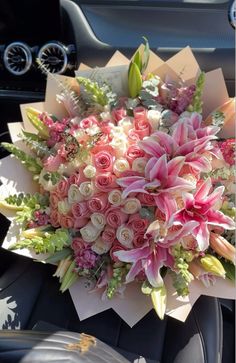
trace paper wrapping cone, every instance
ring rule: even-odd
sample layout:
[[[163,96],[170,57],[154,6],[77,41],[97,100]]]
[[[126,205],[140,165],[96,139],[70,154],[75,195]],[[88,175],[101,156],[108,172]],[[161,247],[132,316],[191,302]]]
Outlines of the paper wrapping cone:
[[[89,293],[82,279],[69,289],[77,312],[81,320],[85,319],[107,309],[112,308],[131,326],[135,324],[152,309],[151,301],[136,288],[135,284],[128,285],[124,293],[124,298],[115,297],[114,299],[105,301],[101,300],[101,293],[95,292]],[[217,284],[207,289],[197,279],[191,283],[189,296],[185,298],[177,297],[169,274],[165,278],[165,284],[168,292],[167,301],[167,314],[181,321],[185,321],[193,305],[200,295],[216,296],[231,299],[235,298],[235,291],[231,282],[219,278]],[[180,80],[187,85],[194,83],[201,71],[190,48],[187,47],[165,62],[151,51],[149,65],[145,73],[157,73],[164,81],[166,74],[174,80]],[[129,60],[117,50],[104,68],[92,69],[86,65],[82,64],[76,74],[81,76],[90,77],[98,82],[101,77],[110,83],[118,94],[123,95],[127,93],[127,76]],[[0,188],[0,197],[4,197],[8,194],[20,192],[34,192],[37,187],[32,181],[31,175],[23,168],[19,162],[10,157],[0,160],[0,177],[3,184]],[[63,89],[63,82],[73,82],[72,86],[76,86],[73,78],[56,75],[52,77],[48,77],[45,102],[21,105],[23,127],[33,133],[34,129],[28,120],[25,111],[27,107],[33,107],[54,114],[58,117],[63,117],[67,115],[66,111],[56,100],[56,94]],[[229,100],[229,98],[221,69],[206,73],[206,78],[203,95],[203,114],[205,118],[213,111]],[[10,243],[14,242],[17,226],[13,223],[3,243],[3,248],[8,248]],[[16,127],[9,126],[12,141],[17,144],[21,143],[16,133],[20,130],[22,124],[17,122]],[[21,250],[15,252],[33,258],[42,258],[42,256],[35,256],[27,250]],[[232,122],[226,125],[222,135],[232,134]],[[143,45],[139,50],[143,52]],[[10,221],[13,216],[8,215]]]

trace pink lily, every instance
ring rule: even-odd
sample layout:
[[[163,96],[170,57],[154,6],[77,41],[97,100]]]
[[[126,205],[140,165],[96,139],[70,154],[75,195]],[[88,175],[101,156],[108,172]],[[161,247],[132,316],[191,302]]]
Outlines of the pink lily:
[[[191,119],[181,118],[174,126],[172,136],[160,131],[155,132],[152,136],[138,143],[147,154],[158,158],[165,154],[167,154],[170,159],[179,156],[185,156],[185,164],[201,172],[207,172],[211,171],[211,164],[206,156],[206,152],[213,153],[215,157],[214,149],[215,149],[212,141],[218,138],[214,135],[219,131],[219,128],[210,126],[206,127],[200,127],[201,121],[194,113]]]
[[[148,162],[145,168],[145,177],[137,176],[124,177],[117,180],[117,184],[124,188],[123,195],[124,198],[133,192],[138,193],[150,194],[155,196],[157,206],[164,204],[166,209],[169,210],[171,205],[171,212],[173,213],[177,210],[175,205],[174,198],[170,195],[177,192],[189,191],[195,188],[194,184],[178,176],[179,173],[183,166],[185,159],[184,157],[177,157],[167,162],[167,158],[165,154],[160,157],[152,157]]]
[[[221,227],[231,230],[235,229],[235,224],[233,220],[229,217],[225,215],[217,209],[217,205],[218,205],[224,191],[224,186],[217,187],[213,192],[209,194],[212,187],[211,179],[209,178],[198,188],[194,194],[186,193],[183,195],[184,205],[183,209],[176,213],[174,217],[174,220],[179,222],[183,225],[190,221],[196,221],[200,224],[192,230],[192,234],[196,239],[200,250],[203,251],[208,248],[209,244],[209,236],[210,238],[209,226],[213,225]]]
[[[189,222],[184,226],[180,226],[179,231],[165,233],[165,236],[162,236],[162,230],[158,221],[154,221],[149,227],[145,236],[146,242],[142,247],[127,251],[118,251],[113,253],[120,261],[133,264],[126,277],[126,282],[128,283],[134,280],[135,277],[143,270],[149,282],[153,287],[158,287],[162,285],[163,281],[159,270],[164,266],[173,268],[174,264],[174,260],[169,251],[169,246],[179,242],[181,238],[189,234],[198,223],[193,221]]]

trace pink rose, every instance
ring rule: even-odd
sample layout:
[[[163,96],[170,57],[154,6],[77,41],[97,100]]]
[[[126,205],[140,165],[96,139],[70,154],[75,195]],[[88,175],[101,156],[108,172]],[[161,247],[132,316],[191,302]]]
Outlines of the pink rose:
[[[136,107],[134,110],[134,126],[135,132],[139,135],[140,139],[143,139],[145,136],[149,136],[151,130],[150,125],[148,121],[147,115],[147,111],[145,108],[141,107]]]
[[[96,176],[95,179],[95,187],[99,190],[103,192],[108,192],[112,190],[117,187],[115,174],[107,173],[105,174],[101,174]]]
[[[139,248],[143,246],[144,242],[144,234],[142,233],[138,233],[134,235],[133,244],[136,248]]]
[[[138,213],[130,216],[128,223],[128,225],[132,228],[135,233],[139,233],[147,231],[146,230],[148,225],[148,221],[146,219],[142,219]]]
[[[95,212],[100,212],[104,210],[107,206],[108,200],[108,195],[105,193],[101,193],[96,195],[89,200],[88,200],[87,204],[90,211],[94,213]]]
[[[55,209],[53,209],[50,214],[50,222],[52,226],[56,228],[60,226],[59,219],[59,214],[57,210]]]
[[[116,228],[117,228],[123,224],[128,220],[128,215],[124,213],[118,208],[110,207],[106,212],[105,214],[107,222],[111,227]]]
[[[86,246],[86,245],[82,238],[78,237],[77,237],[73,239],[71,244],[71,248],[72,248],[75,254],[75,256],[78,252],[79,251]]]
[[[80,126],[82,129],[86,129],[89,128],[94,125],[98,125],[98,121],[96,117],[94,116],[90,116],[80,121]]]
[[[50,205],[53,209],[57,208],[58,203],[60,199],[59,198],[57,193],[55,192],[51,192],[50,195],[50,199],[49,197],[50,203]]]
[[[110,250],[110,253],[109,251],[111,259],[115,262],[119,262],[118,256],[117,258],[115,254],[115,253],[119,251],[125,251],[128,250],[117,241],[115,243]]]
[[[82,217],[88,217],[90,213],[90,211],[89,209],[86,201],[85,201],[78,203],[74,203],[71,208],[72,215],[73,215],[75,219]]]
[[[89,219],[87,218],[79,217],[81,218],[76,218],[74,221],[74,229],[78,230],[86,225],[89,221]]]
[[[60,199],[62,199],[66,197],[67,197],[68,193],[68,192],[70,185],[69,181],[67,179],[63,179],[57,184],[56,191],[56,192]]]
[[[138,193],[138,195],[136,197],[140,200],[141,204],[141,205],[146,206],[156,206],[155,200],[153,196],[153,195],[142,193]]]
[[[69,183],[70,185],[72,184],[79,185],[81,181],[81,177],[79,173],[75,173],[75,174],[70,175],[69,179]]]
[[[67,228],[73,228],[74,226],[74,221],[73,217],[66,215],[60,215],[59,220],[61,227],[69,229]]]
[[[135,120],[140,121],[144,121],[142,120],[146,121],[147,119],[147,111],[144,107],[140,106],[135,108],[134,108],[133,112]]]
[[[98,172],[107,172],[112,171],[113,161],[113,157],[109,152],[103,151],[101,151],[94,155],[93,159],[93,163],[96,168]]]
[[[140,137],[139,136],[134,129],[132,129],[128,131],[128,141],[130,145],[136,144],[135,145],[139,142],[137,141],[140,141]]]
[[[123,108],[116,108],[118,109],[113,109],[112,114],[112,116],[115,122],[117,122],[124,118],[125,116],[126,118],[127,111]]]
[[[107,226],[106,227],[103,232],[101,236],[102,240],[108,243],[113,243],[115,239],[116,235],[114,228]]]
[[[145,152],[142,149],[141,150],[139,146],[135,145],[131,145],[127,150],[126,155],[126,157],[130,163],[131,165],[132,163],[135,159],[140,158],[145,156]]]

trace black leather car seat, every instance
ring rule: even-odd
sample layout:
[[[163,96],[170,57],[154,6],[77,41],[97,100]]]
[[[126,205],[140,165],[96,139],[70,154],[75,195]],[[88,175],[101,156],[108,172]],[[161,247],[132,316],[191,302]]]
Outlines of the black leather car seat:
[[[57,279],[52,277],[55,267],[34,262],[21,256],[15,256],[14,261],[0,278],[0,319],[2,323],[0,341],[1,362],[12,362],[12,350],[18,351],[22,341],[22,349],[25,349],[25,341],[37,338],[43,342],[48,333],[44,336],[41,332],[40,339],[36,334],[35,330],[46,330],[39,325],[44,322],[52,326],[51,332],[62,330],[84,333],[92,335],[119,351],[129,362],[139,362],[155,362],[168,363],[220,363],[222,351],[222,323],[221,310],[217,299],[201,296],[194,306],[186,322],[182,323],[169,317],[160,322],[153,310],[149,312],[146,316],[131,329],[112,309],[99,314],[83,321],[79,320],[69,293],[60,293]],[[12,331],[13,336],[6,330],[13,329],[29,330],[23,339],[18,331],[16,347],[16,331]],[[53,359],[44,361],[50,363]],[[146,360],[141,361],[141,357]]]

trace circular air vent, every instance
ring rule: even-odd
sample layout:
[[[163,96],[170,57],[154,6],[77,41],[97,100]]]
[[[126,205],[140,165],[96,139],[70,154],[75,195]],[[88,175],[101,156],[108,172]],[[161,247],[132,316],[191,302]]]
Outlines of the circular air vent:
[[[39,50],[38,57],[41,63],[46,66],[47,69],[52,73],[62,74],[66,71],[68,64],[67,48],[62,44],[61,43],[51,42],[52,43],[47,43]]]
[[[16,42],[9,44],[5,49],[3,56],[4,65],[9,72],[15,75],[20,75],[18,76],[25,74],[30,68],[32,64],[32,56],[30,47],[26,44],[21,42]]]

